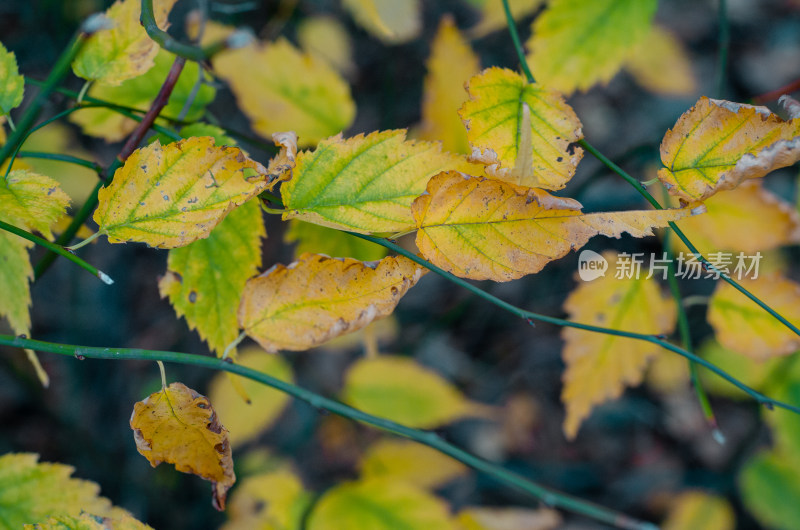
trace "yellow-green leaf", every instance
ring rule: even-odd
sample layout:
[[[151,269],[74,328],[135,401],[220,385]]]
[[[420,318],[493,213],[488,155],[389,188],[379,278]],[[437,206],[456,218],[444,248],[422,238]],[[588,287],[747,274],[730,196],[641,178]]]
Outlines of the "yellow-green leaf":
[[[576,90],[586,90],[597,83],[606,83],[617,73],[634,48],[647,37],[657,5],[657,0],[594,0],[590,2],[583,0],[552,0],[545,11],[535,19],[533,33],[526,45],[530,51],[528,62],[537,81],[550,89],[569,94]]]
[[[422,29],[421,5],[420,0],[344,0],[343,5],[352,15],[356,22],[374,36],[388,44],[397,44],[410,41],[418,37]]]
[[[111,184],[99,191],[99,204],[93,218],[111,243],[138,241],[159,248],[173,248],[187,245],[196,240],[207,237],[211,231],[232,209],[242,204],[267,187],[266,168],[245,156],[238,147],[215,146],[212,137],[194,137],[163,146],[157,141],[150,145],[136,150],[116,173]]]
[[[212,503],[219,511],[224,509],[228,489],[235,483],[235,477],[227,429],[220,424],[208,399],[182,384],[176,382],[136,403],[129,424],[133,430],[137,449],[154,467],[163,462],[174,464],[178,471],[194,474],[212,483]]]
[[[355,69],[353,58],[351,38],[347,30],[341,22],[332,16],[311,16],[300,21],[297,28],[297,36],[299,44],[305,52],[321,57],[337,70],[346,75],[352,73]]]
[[[224,350],[239,334],[236,314],[246,281],[257,273],[261,265],[261,239],[266,236],[261,210],[257,201],[250,201],[232,211],[210,234],[207,238],[198,240],[184,247],[169,250],[166,274],[159,280],[159,289],[162,297],[168,297],[178,316],[184,316],[191,329],[196,329],[202,338],[208,342],[210,349],[221,355]]]
[[[341,484],[326,492],[315,505],[308,520],[308,530],[352,530],[356,529],[383,530],[395,530],[399,529],[412,530],[455,530],[446,504],[435,496],[404,482],[387,479],[374,479]]]
[[[498,30],[502,30],[507,28],[507,21],[505,11],[503,5],[503,0],[473,0],[471,3],[480,5],[480,21],[468,31],[471,38],[480,38]],[[533,13],[540,7],[544,0],[509,0],[508,3],[514,20],[517,21]]]
[[[763,361],[754,359],[726,348],[713,339],[709,340],[702,344],[697,353],[706,360],[748,386],[758,391],[766,390],[764,386],[781,366],[782,359],[774,358]],[[714,374],[704,370],[700,372],[703,386],[708,392],[733,399],[752,399],[749,395]]]
[[[525,187],[537,187],[555,190],[563,188],[573,175],[584,150],[569,145],[583,138],[581,122],[560,94],[551,91],[539,84],[529,84],[519,73],[492,66],[469,80],[468,89],[470,99],[461,108],[459,113],[468,130],[468,138],[473,150],[472,158],[487,165],[487,175]]]
[[[0,45],[0,116],[7,114],[13,109],[17,107],[21,104],[24,92],[24,78],[19,73],[15,55],[13,52],[9,52],[1,42]]]
[[[562,519],[554,509],[541,508],[536,510],[519,508],[495,508],[475,507],[461,510],[458,514],[457,519],[459,530],[555,530],[561,527]]]
[[[634,211],[583,214],[580,210],[581,205],[572,199],[552,196],[543,190],[519,187],[497,180],[466,176],[456,172],[438,174],[428,184],[427,193],[414,201],[412,209],[418,228],[416,244],[425,258],[440,267],[461,277],[479,280],[509,281],[539,271],[548,263],[583,245],[592,237],[600,234],[616,238],[626,231],[635,237],[652,235],[652,227],[660,227],[687,214],[687,210]]]
[[[655,24],[648,35],[635,46],[627,60],[625,66],[639,84],[645,88],[655,93],[670,96],[690,95],[696,91],[697,82],[692,69],[688,53],[681,41],[676,38],[671,32]]]
[[[800,337],[726,282],[719,281],[709,303],[707,320],[714,329],[718,342],[728,349],[761,361],[774,357],[789,355],[800,348]],[[760,275],[755,279],[737,279],[738,283],[763,301],[796,326],[800,326],[800,285],[777,274]]]
[[[770,528],[788,530],[800,527],[800,505],[797,501],[800,496],[800,483],[797,479],[800,470],[797,466],[789,465],[792,459],[787,459],[787,455],[775,450],[759,452],[747,460],[740,473],[738,482],[744,504],[750,513],[754,515],[760,523]]]
[[[438,451],[415,442],[393,439],[383,439],[370,446],[362,458],[360,466],[362,479],[383,478],[406,482],[424,489],[436,489],[468,473],[468,469],[465,465]]]
[[[409,208],[414,198],[422,194],[429,179],[440,171],[453,170],[466,172],[476,168],[459,155],[443,152],[437,143],[405,141],[406,130],[393,130],[361,135],[345,140],[338,136],[322,141],[314,151],[299,154],[292,180],[282,185],[281,192],[287,210],[283,219],[296,218],[325,226],[363,233],[401,232],[413,229],[414,221]]]
[[[735,517],[733,509],[726,499],[700,491],[687,491],[681,493],[674,501],[666,520],[660,527],[664,530],[684,530],[693,529],[714,530],[733,530],[735,526]]]
[[[469,415],[478,415],[485,412],[479,405],[469,402],[452,384],[436,373],[410,358],[382,355],[375,358],[367,358],[357,361],[348,371],[343,392],[343,400],[362,411],[378,416],[387,418],[407,426],[426,429],[433,428],[455,421]]]
[[[58,182],[48,177],[36,174],[26,170],[12,170],[6,179],[0,178],[0,204],[2,208],[0,212],[0,219],[24,229],[36,230],[49,240],[53,239],[51,227],[57,220],[65,214],[70,201],[69,197],[60,189]]]
[[[289,402],[289,396],[283,392],[272,389],[260,383],[239,376],[222,373],[218,373],[210,383],[209,396],[221,421],[230,432],[229,437],[232,447],[240,445],[252,440],[276,421]],[[293,382],[293,371],[287,361],[278,355],[267,354],[259,348],[252,347],[245,350],[237,356],[236,363],[269,375],[286,382]],[[243,389],[249,398],[249,403],[243,400],[230,381],[230,377],[237,378]]]
[[[440,23],[437,34],[431,46],[431,51],[427,63],[427,74],[425,78],[422,106],[422,120],[418,132],[419,139],[433,141],[440,140],[445,151],[468,154],[470,150],[466,130],[457,113],[458,109],[466,99],[465,84],[480,68],[479,59],[457,28],[452,16],[445,16]]]
[[[665,167],[659,171],[658,177],[671,194],[686,202],[702,201],[720,190],[736,188],[744,180],[762,177],[775,169],[791,165],[800,160],[800,120],[785,122],[766,108],[711,99],[703,97],[688,111],[681,116],[673,128],[666,133],[661,143],[661,159]]]
[[[0,299],[0,317],[6,318],[15,334],[28,334],[31,323],[29,312],[31,298],[29,282],[33,277],[33,271],[28,254],[28,250],[33,244],[17,236],[5,231],[0,230],[0,283],[0,292],[4,293]],[[0,220],[4,213],[0,212]]]
[[[83,511],[105,516],[111,512],[111,505],[108,500],[99,496],[99,487],[94,483],[69,477],[75,469],[69,466],[55,463],[38,463],[38,455],[26,453],[15,454],[11,453],[0,456],[0,530],[18,530],[28,523],[45,520],[49,517],[64,515],[78,517]]]
[[[154,66],[144,74],[123,82],[117,86],[95,84],[88,90],[88,96],[145,111],[149,108],[156,97],[176,57],[166,50],[160,50],[154,59]],[[186,104],[191,100],[189,108],[183,119],[191,121],[201,117],[207,105],[215,98],[216,89],[209,83],[202,84],[192,100],[193,89],[198,79],[199,69],[197,63],[189,61],[184,67],[165,107],[159,115],[168,118],[177,118]],[[102,138],[110,142],[124,139],[136,128],[138,122],[108,108],[96,108],[88,107],[70,115],[70,121],[79,125],[85,134]]]
[[[273,133],[291,130],[296,132],[302,145],[313,145],[321,139],[338,133],[349,127],[355,115],[355,105],[351,97],[349,86],[326,61],[316,56],[301,52],[281,37],[276,42],[264,44],[258,43],[242,48],[223,52],[214,57],[212,63],[217,74],[229,84],[243,112],[250,118],[254,130],[262,136],[269,136]]]
[[[92,35],[83,46],[72,64],[73,71],[78,76],[88,80],[114,86],[145,73],[154,65],[153,61],[159,49],[158,44],[151,40],[140,22],[141,0],[117,0],[105,13],[112,23],[113,27],[99,31]],[[170,11],[177,0],[153,0],[154,13],[157,24],[163,29],[168,28],[167,19]]]
[[[309,349],[342,334],[358,330],[374,320],[388,316],[408,289],[415,285],[423,273],[423,269],[405,257],[388,257],[376,263],[365,263],[350,259],[335,259],[322,255],[306,254],[288,266],[276,265],[261,275],[247,282],[238,313],[239,325],[268,352]]]
[[[347,257],[363,261],[374,261],[379,260],[386,256],[388,252],[386,248],[338,230],[311,223],[301,221],[297,219],[291,219],[283,240],[288,243],[296,243],[294,251],[295,258],[306,253],[319,253],[334,257]]]
[[[123,514],[119,516],[104,517],[83,513],[79,517],[69,516],[63,516],[51,517],[44,522],[36,524],[25,524],[22,530],[153,530],[151,527],[137,520],[128,514]]]
[[[562,397],[567,412],[564,424],[566,438],[574,438],[582,422],[596,405],[620,397],[625,387],[641,384],[647,363],[661,348],[657,345],[629,338],[596,333],[574,328],[563,328],[562,335],[565,342],[563,357],[566,364]],[[655,278],[646,279],[645,275],[629,277],[608,272],[603,277],[581,284],[569,295],[563,306],[570,320],[578,323],[646,334],[668,334],[673,330],[676,320],[676,307],[673,299],[663,294]],[[632,262],[630,257],[616,256],[608,252],[602,255],[609,265],[608,271],[627,271]]]
[[[232,495],[228,510],[228,521],[220,530],[300,530],[307,510],[312,501],[312,494],[305,490],[299,478],[288,467],[249,477],[242,481]]]

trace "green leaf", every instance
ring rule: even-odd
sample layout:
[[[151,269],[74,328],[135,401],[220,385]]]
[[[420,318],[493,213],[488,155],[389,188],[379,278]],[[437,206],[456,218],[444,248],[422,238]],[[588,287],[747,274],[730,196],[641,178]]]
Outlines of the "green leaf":
[[[0,178],[0,219],[6,222],[28,230],[36,230],[49,240],[54,238],[50,227],[65,214],[70,201],[69,197],[60,189],[58,182],[48,177],[36,174],[26,170],[15,170],[10,172],[7,178]]]
[[[24,90],[24,78],[19,74],[15,54],[7,50],[1,42],[0,44],[0,116],[7,114],[13,109],[20,105],[22,101]]]
[[[47,521],[36,524],[28,524],[24,525],[23,530],[153,530],[150,526],[146,525],[135,519],[127,513],[124,513],[108,518],[101,517],[85,513],[82,513],[79,517],[65,516],[50,517]]]
[[[31,323],[29,312],[31,301],[29,282],[33,277],[33,270],[29,261],[28,248],[33,244],[13,234],[0,230],[0,283],[0,316],[6,318],[15,334],[28,334]],[[4,214],[0,212],[0,219]]]
[[[763,525],[773,528],[787,530],[800,528],[800,483],[797,479],[800,469],[794,466],[788,465],[784,454],[773,450],[761,452],[750,459],[739,474],[739,484],[744,504],[748,509]]]
[[[781,364],[783,360],[779,358],[774,358],[763,361],[756,360],[737,352],[728,349],[721,345],[715,340],[709,340],[699,348],[698,354],[706,360],[726,372],[746,385],[758,391],[764,391],[764,384],[768,382],[770,377]],[[746,393],[714,374],[704,370],[700,372],[703,385],[709,392],[730,398],[739,399],[752,399]]]
[[[308,520],[308,530],[352,530],[356,529],[383,530],[454,530],[455,526],[445,503],[436,497],[404,482],[387,479],[374,479],[342,484],[326,492],[315,506]]]
[[[184,316],[191,329],[196,329],[202,338],[208,342],[210,349],[221,355],[224,350],[238,335],[238,326],[236,314],[246,281],[257,273],[261,264],[261,239],[266,236],[261,210],[257,201],[250,201],[232,211],[211,233],[208,238],[198,240],[184,247],[169,250],[167,272],[158,283],[162,297],[168,297],[178,316]]]
[[[285,243],[296,243],[294,251],[296,258],[305,253],[315,253],[324,254],[333,257],[348,257],[363,261],[374,261],[379,260],[386,256],[388,252],[386,248],[364,240],[341,231],[314,224],[301,221],[297,219],[292,219],[284,236]]]
[[[158,93],[176,57],[169,52],[161,50],[155,58],[155,66],[145,74],[126,81],[118,86],[94,85],[90,88],[88,95],[105,101],[146,111],[151,105]],[[103,138],[108,141],[118,141],[123,139],[134,130],[138,122],[106,108],[86,108],[72,114],[69,119],[80,126],[85,134]],[[184,67],[173,90],[167,105],[160,114],[162,117],[177,118],[190,97],[199,75],[198,63],[188,61]],[[184,118],[189,121],[200,119],[207,105],[215,98],[216,90],[209,83],[203,83]]]
[[[112,504],[106,499],[98,496],[99,488],[95,483],[71,478],[72,467],[55,463],[37,463],[38,455],[32,454],[9,454],[0,456],[0,530],[19,530],[24,524],[44,520],[52,516],[66,515],[78,517],[83,511],[104,516],[110,512]]]
[[[576,90],[585,90],[599,82],[606,83],[619,71],[625,61],[639,43],[648,36],[652,19],[657,8],[657,0],[552,0],[547,8],[535,21],[532,35],[526,45],[531,52],[527,59],[537,81],[550,89],[570,94]]]
[[[292,180],[282,185],[281,191],[287,211],[283,219],[297,218],[320,225],[363,233],[401,232],[414,229],[414,221],[410,208],[412,201],[424,192],[429,179],[440,171],[453,170],[468,172],[475,168],[459,155],[443,152],[439,144],[424,142],[405,141],[406,130],[393,130],[361,135],[344,140],[339,136],[321,141],[316,150],[299,153]]]

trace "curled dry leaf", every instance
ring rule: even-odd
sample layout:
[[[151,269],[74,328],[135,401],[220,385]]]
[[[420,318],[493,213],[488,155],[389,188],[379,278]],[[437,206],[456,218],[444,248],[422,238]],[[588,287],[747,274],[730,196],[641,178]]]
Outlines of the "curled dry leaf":
[[[272,190],[278,183],[290,180],[292,177],[292,171],[296,165],[297,149],[297,134],[291,131],[286,132],[272,133],[273,142],[280,147],[279,153],[272,158],[269,163],[267,169],[267,190]]]
[[[343,334],[358,330],[372,321],[390,315],[407,290],[417,283],[424,270],[412,261],[402,257],[388,257],[376,262],[362,262],[352,259],[334,259],[323,255],[305,254],[288,266],[276,265],[261,275],[247,282],[238,312],[239,325],[268,352],[283,350],[305,350]]]
[[[99,191],[99,204],[93,218],[112,244],[130,241],[144,242],[153,247],[170,248],[185,246],[198,239],[207,237],[213,228],[222,221],[231,209],[242,204],[265,189],[268,185],[265,175],[267,171],[261,164],[250,159],[237,147],[215,146],[212,137],[194,137],[162,146],[158,141],[135,151],[115,174],[112,183]]]
[[[686,202],[702,201],[721,190],[734,188],[747,179],[759,178],[776,169],[791,165],[800,160],[800,120],[785,122],[766,108],[703,97],[688,111],[681,116],[673,128],[666,133],[661,144],[661,158],[665,167],[658,172],[658,177],[671,194]]]
[[[414,200],[412,209],[418,228],[416,244],[425,258],[440,267],[461,277],[479,280],[508,281],[539,271],[548,263],[565,255],[571,250],[579,248],[595,235],[618,237],[625,232],[637,237],[653,235],[652,228],[660,227],[689,214],[689,210],[626,211],[585,214],[580,211],[581,205],[573,199],[556,197],[543,190],[521,187],[495,180],[466,176],[456,171],[436,175],[428,184],[427,193]]]
[[[217,510],[224,510],[227,492],[236,480],[227,430],[220,424],[208,399],[182,384],[176,382],[136,403],[130,421],[138,451],[155,467],[162,462],[173,463],[178,471],[194,474],[212,483],[212,503]]]

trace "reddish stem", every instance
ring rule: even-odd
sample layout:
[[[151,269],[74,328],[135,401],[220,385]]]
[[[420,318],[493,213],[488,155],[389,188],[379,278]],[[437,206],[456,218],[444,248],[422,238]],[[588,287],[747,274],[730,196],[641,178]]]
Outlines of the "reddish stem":
[[[800,79],[799,79],[777,89],[754,97],[752,101],[757,104],[761,104],[776,100],[782,95],[794,92],[800,90]]]

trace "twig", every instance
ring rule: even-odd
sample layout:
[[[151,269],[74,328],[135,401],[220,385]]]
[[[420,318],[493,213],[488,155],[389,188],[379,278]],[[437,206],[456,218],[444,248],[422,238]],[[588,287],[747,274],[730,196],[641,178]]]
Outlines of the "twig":
[[[718,11],[718,52],[716,78],[716,97],[720,99],[724,98],[727,82],[726,83],[727,76],[728,60],[730,39],[729,24],[727,13],[727,0],[718,0],[719,4]]]
[[[529,83],[534,83],[535,81],[526,59],[523,47],[520,40],[509,4],[508,0],[503,0],[503,6],[508,24],[508,29],[520,62],[520,65]]]
[[[65,154],[33,151],[21,151],[17,153],[17,158],[32,158],[59,161],[85,167],[96,172],[101,179],[105,179],[105,169],[99,164],[95,162]]]
[[[158,44],[162,48],[186,60],[191,60],[200,63],[204,62],[215,54],[229,47],[235,47],[236,43],[231,43],[230,38],[221,40],[206,47],[201,47],[183,43],[170,36],[167,32],[159,28],[155,19],[153,5],[153,0],[141,0],[141,15],[140,20],[150,38]]]

